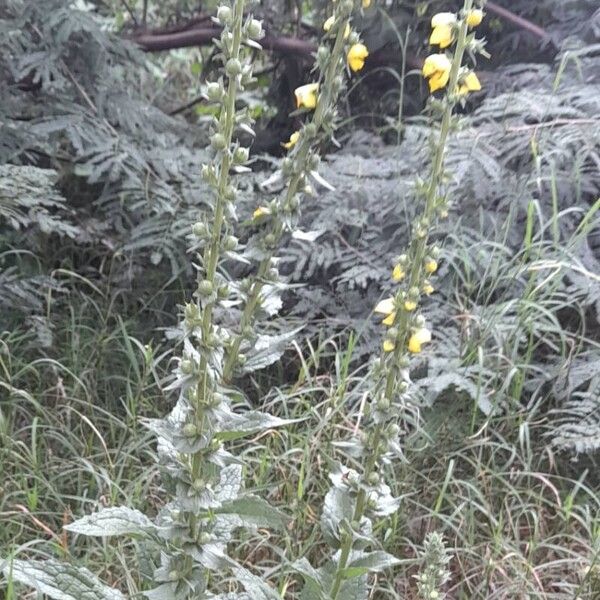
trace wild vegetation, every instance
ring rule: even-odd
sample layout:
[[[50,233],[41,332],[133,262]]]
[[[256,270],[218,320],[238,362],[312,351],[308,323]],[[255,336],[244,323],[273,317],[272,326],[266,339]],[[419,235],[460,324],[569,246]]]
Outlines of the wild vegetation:
[[[0,4],[0,452],[0,594],[1,598],[290,600],[600,598],[600,485],[596,464],[600,443],[600,118],[600,11],[596,0],[427,0],[233,0],[193,2],[186,0],[6,0]]]

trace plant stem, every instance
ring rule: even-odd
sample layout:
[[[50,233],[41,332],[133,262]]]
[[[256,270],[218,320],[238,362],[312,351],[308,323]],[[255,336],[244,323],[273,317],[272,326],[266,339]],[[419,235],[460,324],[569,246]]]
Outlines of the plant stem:
[[[260,263],[254,278],[240,321],[240,330],[231,343],[227,352],[223,372],[224,381],[230,381],[233,376],[241,345],[244,339],[243,332],[246,326],[251,324],[260,302],[260,295],[266,282],[266,278],[274,253],[273,249]],[[317,132],[321,129],[327,109],[335,104],[337,93],[333,92],[334,87],[333,82],[338,73],[339,65],[344,47],[344,34],[351,18],[347,17],[339,26],[334,44],[325,73],[319,87],[319,97],[312,120]],[[298,194],[298,187],[305,174],[313,142],[313,138],[302,136],[299,142],[299,146],[295,157],[296,163],[301,167],[296,169],[289,182],[284,198],[279,204],[284,207]],[[283,223],[278,219],[274,224],[271,232],[275,238],[274,249],[284,233]]]
[[[441,123],[432,163],[430,179],[427,189],[423,217],[430,221],[435,213],[438,189],[443,179],[445,149],[452,122],[452,117],[455,104],[454,96],[465,51],[468,26],[465,18],[461,22],[449,77],[446,104]],[[410,334],[408,311],[398,311],[397,324],[400,333],[392,359],[394,367],[388,369],[383,394],[383,398],[391,405],[398,381],[398,370],[395,366],[405,354]],[[410,272],[408,278],[408,288],[420,286],[422,275],[422,264],[425,257],[428,243],[428,235],[413,239],[412,246]],[[343,537],[336,576],[330,594],[330,600],[337,600],[352,547],[352,534]],[[365,466],[363,477],[366,482],[377,464],[381,454],[380,443],[386,423],[381,420],[373,430],[369,446],[371,450]],[[353,521],[359,523],[364,514],[367,502],[367,494],[364,487],[358,491],[353,518]],[[472,8],[473,0],[465,0],[463,10],[465,14]]]

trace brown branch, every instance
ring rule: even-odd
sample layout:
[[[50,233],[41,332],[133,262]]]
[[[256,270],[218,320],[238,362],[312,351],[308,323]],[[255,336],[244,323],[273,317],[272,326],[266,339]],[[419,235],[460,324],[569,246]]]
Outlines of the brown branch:
[[[221,30],[215,26],[164,34],[149,33],[134,36],[133,39],[144,51],[151,52],[163,51],[178,48],[198,46],[210,44],[214,39],[219,37]],[[259,42],[267,50],[306,57],[310,57],[316,50],[316,46],[312,43],[297,38],[267,35]]]
[[[524,18],[519,16],[508,10],[496,4],[495,2],[489,1],[486,5],[486,10],[491,13],[495,14],[518,27],[529,32],[537,37],[546,41],[551,41],[550,34],[544,29]]]

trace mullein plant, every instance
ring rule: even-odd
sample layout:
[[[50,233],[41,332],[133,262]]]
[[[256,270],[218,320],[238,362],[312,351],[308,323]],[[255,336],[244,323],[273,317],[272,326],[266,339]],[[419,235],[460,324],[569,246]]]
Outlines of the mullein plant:
[[[247,171],[248,149],[240,143],[240,134],[253,136],[252,121],[247,111],[236,107],[236,98],[252,80],[252,65],[244,48],[260,48],[261,23],[243,14],[250,1],[234,0],[221,4],[215,18],[223,28],[218,44],[225,77],[206,86],[206,98],[218,107],[210,138],[215,159],[202,168],[202,175],[212,190],[211,209],[193,224],[191,249],[197,256],[198,285],[192,299],[184,307],[180,327],[183,348],[170,389],[179,393],[176,406],[166,419],[145,421],[147,426],[157,434],[159,460],[170,499],[154,520],[127,506],[106,508],[66,526],[71,533],[92,536],[130,535],[148,541],[158,548],[160,559],[153,574],[153,588],[142,593],[151,600],[179,600],[210,598],[279,599],[279,593],[227,555],[227,546],[236,528],[283,527],[286,519],[267,502],[243,490],[243,461],[226,450],[223,443],[269,428],[283,425],[288,422],[257,411],[235,411],[234,406],[244,404],[242,393],[231,385],[234,379],[245,372],[268,365],[279,357],[286,336],[264,336],[258,332],[258,318],[272,315],[282,283],[278,281],[276,249],[284,236],[295,228],[303,196],[314,193],[310,181],[327,186],[318,173],[318,144],[334,134],[337,101],[345,85],[344,73],[362,70],[368,51],[350,25],[355,3],[351,0],[336,0],[331,17],[324,23],[325,37],[316,54],[315,80],[295,90],[297,108],[310,115],[305,125],[283,144],[291,152],[283,161],[280,176],[285,185],[282,194],[255,209],[251,222],[256,232],[243,249],[235,235],[237,190],[232,173]],[[99,582],[89,570],[52,561],[41,562],[13,560],[9,566],[11,578],[34,587],[53,598],[75,600],[83,597],[118,600],[124,597],[120,592]],[[239,282],[228,280],[222,266],[227,259],[256,264],[255,274]],[[235,591],[215,596],[210,590],[220,588],[226,572],[234,582]],[[370,0],[362,0],[361,8],[368,8]],[[153,361],[150,348],[146,360]]]
[[[185,305],[180,325],[183,347],[170,388],[179,394],[176,406],[167,418],[144,423],[158,436],[158,452],[169,500],[154,520],[127,506],[111,507],[81,518],[65,528],[72,533],[101,537],[127,535],[142,538],[156,548],[159,559],[153,572],[151,589],[142,594],[152,600],[176,600],[248,597],[263,599],[280,598],[274,590],[227,555],[227,545],[236,529],[243,527],[282,527],[285,519],[265,501],[244,491],[242,483],[243,462],[223,448],[225,443],[263,429],[281,426],[285,421],[257,411],[234,411],[233,404],[240,403],[241,393],[228,387],[230,356],[237,335],[222,323],[223,317],[235,303],[235,289],[222,270],[223,261],[242,258],[236,251],[238,243],[233,233],[236,220],[235,203],[238,192],[232,174],[246,170],[249,151],[239,140],[253,134],[252,121],[246,109],[238,109],[236,99],[253,80],[248,48],[260,48],[258,41],[263,36],[261,22],[244,15],[249,0],[224,1],[217,11],[216,21],[223,27],[220,39],[216,41],[224,68],[224,77],[207,85],[206,96],[217,108],[210,139],[214,155],[212,162],[203,166],[202,175],[212,191],[209,210],[192,226],[192,250],[197,258],[197,287],[191,300]],[[86,569],[53,561],[13,561],[5,568],[11,580],[30,585],[50,597],[71,600],[85,598],[119,600],[125,597],[120,592],[103,584]],[[233,589],[245,588],[247,595],[238,596],[237,592],[214,595],[209,589],[217,589],[227,573],[237,583]],[[153,360],[149,348],[147,360]]]
[[[446,183],[452,176],[444,170],[444,160],[448,136],[459,122],[454,109],[464,101],[470,92],[482,89],[479,80],[466,58],[473,60],[479,54],[485,54],[483,41],[477,39],[473,31],[483,20],[483,3],[466,0],[460,13],[439,13],[433,17],[430,44],[440,48],[425,59],[422,72],[428,83],[431,95],[428,108],[436,125],[432,129],[432,160],[428,177],[415,183],[416,196],[423,202],[423,210],[413,223],[411,239],[405,253],[396,258],[390,277],[399,287],[394,295],[381,301],[374,310],[384,316],[382,324],[386,327],[381,355],[375,362],[370,374],[370,401],[360,440],[344,445],[358,470],[340,465],[330,474],[332,485],[325,499],[321,522],[324,537],[333,548],[330,561],[316,569],[304,558],[294,564],[305,580],[306,598],[367,598],[369,594],[369,574],[395,566],[401,561],[383,550],[374,532],[381,531],[380,520],[396,512],[400,506],[400,500],[394,497],[385,481],[385,473],[394,460],[401,458],[400,423],[405,416],[411,392],[410,357],[423,351],[423,346],[432,341],[432,334],[420,309],[424,298],[435,292],[431,279],[438,268],[440,250],[430,240],[439,220],[447,217],[449,205]],[[419,580],[418,587],[422,597],[443,598],[440,588],[446,580],[445,566],[435,564],[435,578],[426,568],[422,573],[426,580]],[[436,538],[428,540],[427,547],[440,546]]]
[[[319,161],[318,148],[322,140],[331,139],[335,130],[337,100],[345,87],[344,72],[356,72],[362,70],[369,51],[360,41],[359,34],[351,28],[351,18],[356,3],[352,0],[340,0],[333,3],[333,13],[323,24],[324,37],[316,52],[314,80],[295,89],[295,99],[298,112],[308,115],[302,128],[292,133],[288,141],[281,145],[290,152],[284,159],[276,178],[284,190],[269,201],[258,205],[251,216],[255,233],[249,240],[243,256],[257,265],[253,277],[240,282],[238,290],[243,306],[238,330],[230,341],[225,360],[224,377],[227,382],[234,376],[236,370],[244,369],[247,361],[254,365],[261,360],[261,366],[278,359],[277,346],[278,339],[263,338],[260,347],[270,346],[271,357],[260,355],[255,351],[257,334],[256,319],[262,315],[269,316],[268,306],[279,305],[278,296],[284,286],[279,279],[277,250],[283,238],[296,229],[303,200],[315,194],[315,186],[331,187],[318,173]],[[371,0],[362,0],[361,8],[368,8]],[[285,342],[287,336],[281,336],[281,340]]]

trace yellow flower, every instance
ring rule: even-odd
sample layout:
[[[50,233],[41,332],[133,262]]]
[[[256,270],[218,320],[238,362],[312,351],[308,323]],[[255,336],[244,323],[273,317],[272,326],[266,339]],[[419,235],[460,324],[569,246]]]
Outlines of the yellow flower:
[[[396,316],[396,312],[391,312],[386,318],[382,320],[382,324],[391,327],[394,323]]]
[[[438,264],[436,260],[431,258],[430,258],[426,260],[424,264],[424,268],[427,273],[432,274],[436,272],[438,268]]]
[[[403,265],[397,264],[394,268],[392,273],[392,277],[393,281],[400,282],[405,276],[405,272],[402,266]]]
[[[482,9],[474,9],[468,12],[467,18],[467,22],[468,26],[472,28],[478,26],[482,21],[484,15]]]
[[[422,287],[422,292],[427,295],[431,295],[434,291],[434,288],[429,281],[425,281]]]
[[[409,312],[411,312],[415,310],[417,306],[417,302],[416,302],[412,300],[406,300],[404,303],[404,309]]]
[[[445,87],[447,84],[449,79],[451,67],[451,62],[444,53],[429,55],[425,60],[422,71],[423,74],[429,81],[430,92],[434,92]]]
[[[421,328],[413,333],[410,338],[408,344],[408,348],[411,353],[420,353],[422,350],[422,345],[430,342],[432,338],[431,333],[427,328]]]
[[[319,87],[319,83],[310,83],[296,88],[295,93],[297,108],[304,107],[308,109],[315,109],[317,102],[317,95]]]
[[[364,9],[369,8],[371,4],[371,0],[362,0],[362,8]]]
[[[281,144],[284,148],[289,149],[291,149],[298,141],[300,137],[300,131],[296,131],[291,134],[289,141]]]
[[[267,207],[261,206],[257,208],[256,208],[254,212],[253,213],[253,219],[255,220],[260,218],[264,216],[270,215],[271,213],[270,209]]]
[[[391,352],[395,349],[395,345],[393,341],[386,339],[383,343],[383,350],[386,352]]]
[[[454,39],[455,27],[457,20],[455,13],[445,12],[443,13],[438,13],[432,18],[431,25],[433,29],[429,42],[432,45],[439,45],[442,49],[450,46]]]
[[[465,95],[472,91],[477,91],[481,90],[481,84],[477,76],[474,72],[469,72],[462,80],[458,88],[458,95]]]
[[[347,54],[347,59],[349,66],[352,71],[356,72],[360,70],[364,67],[365,60],[369,55],[368,49],[365,45],[361,43],[356,44],[352,45]]]
[[[330,16],[323,24],[323,28],[325,32],[329,32],[334,24],[335,22],[335,18],[334,16]],[[344,39],[348,38],[351,32],[351,28],[349,23],[347,23],[345,28],[344,35]]]

